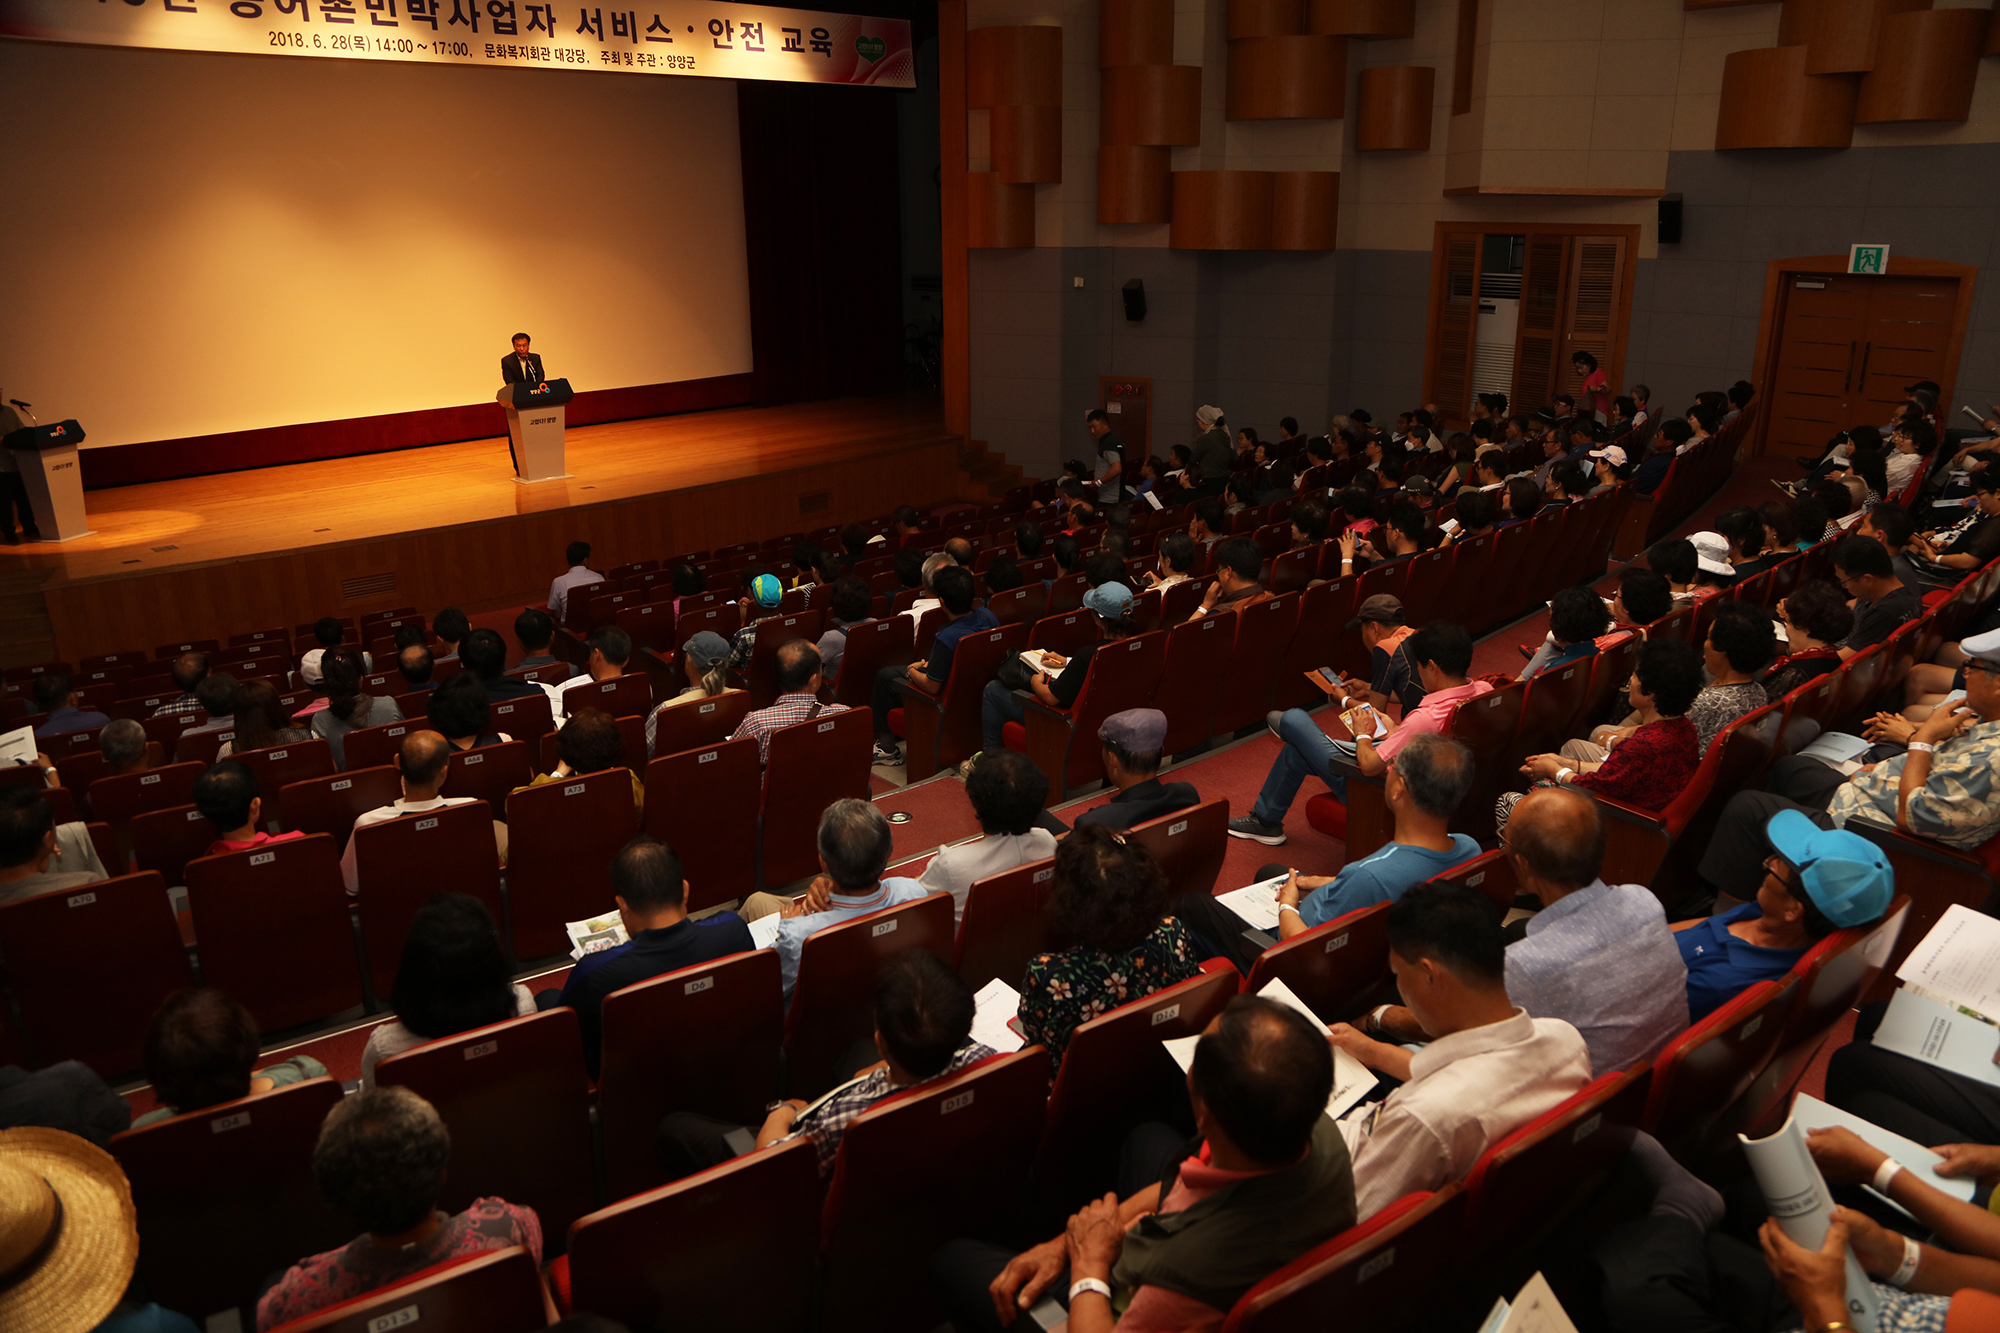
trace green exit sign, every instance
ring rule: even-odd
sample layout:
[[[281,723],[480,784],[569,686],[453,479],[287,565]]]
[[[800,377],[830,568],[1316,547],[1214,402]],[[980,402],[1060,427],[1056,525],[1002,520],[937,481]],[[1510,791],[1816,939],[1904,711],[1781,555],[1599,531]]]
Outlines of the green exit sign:
[[[1887,273],[1890,246],[1886,244],[1855,244],[1850,246],[1847,273],[1880,276]]]

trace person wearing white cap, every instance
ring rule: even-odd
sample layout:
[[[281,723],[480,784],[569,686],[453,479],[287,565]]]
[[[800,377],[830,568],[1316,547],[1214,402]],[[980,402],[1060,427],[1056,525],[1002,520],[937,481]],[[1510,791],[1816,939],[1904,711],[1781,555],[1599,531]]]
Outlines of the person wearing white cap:
[[[1235,454],[1227,429],[1225,415],[1219,407],[1204,405],[1195,413],[1198,435],[1191,445],[1191,470],[1199,476],[1194,488],[1197,496],[1221,495],[1234,464]]]
[[[1702,531],[1689,534],[1688,540],[1696,552],[1698,573],[1695,582],[1713,587],[1726,587],[1735,581],[1737,574],[1735,567],[1729,563],[1729,541],[1720,532]]]
[[[1586,494],[1592,496],[1610,491],[1636,471],[1636,467],[1628,462],[1628,456],[1625,449],[1619,445],[1609,444],[1589,451],[1588,458],[1592,461],[1594,484]]]

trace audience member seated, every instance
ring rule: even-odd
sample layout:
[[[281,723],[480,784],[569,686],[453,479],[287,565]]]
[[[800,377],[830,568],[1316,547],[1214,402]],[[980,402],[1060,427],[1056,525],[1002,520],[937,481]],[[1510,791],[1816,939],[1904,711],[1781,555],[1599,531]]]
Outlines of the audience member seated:
[[[1650,438],[1648,450],[1632,477],[1631,484],[1635,493],[1651,497],[1656,492],[1668,473],[1682,445],[1692,436],[1692,429],[1684,420],[1672,419],[1661,423]]]
[[[491,709],[482,683],[473,673],[460,671],[439,684],[428,703],[426,719],[430,727],[446,737],[454,749],[467,750],[500,744],[512,739],[509,734],[491,730]],[[559,724],[564,717],[558,710],[554,717]]]
[[[1165,713],[1150,709],[1132,709],[1108,716],[1098,729],[1100,759],[1113,795],[1106,801],[1079,814],[1073,824],[1076,829],[1096,826],[1118,831],[1197,805],[1202,799],[1194,786],[1186,782],[1162,782],[1158,777],[1168,725]],[[1041,826],[1059,833],[1064,831],[1061,821],[1045,813]]]
[[[570,716],[557,733],[558,762],[552,771],[535,775],[528,784],[512,789],[517,792],[578,776],[588,775],[620,767],[622,763],[623,741],[617,722],[607,711],[595,708],[581,708]],[[637,772],[626,768],[631,784],[636,814],[643,814],[645,788]]]
[[[1691,646],[1679,640],[1663,639],[1643,644],[1624,693],[1633,713],[1602,743],[1578,739],[1565,742],[1558,754],[1533,754],[1522,764],[1521,773],[1541,785],[1569,785],[1651,811],[1664,810],[1688,785],[1701,761],[1697,729],[1686,713],[1702,691],[1703,670],[1699,656]],[[1520,793],[1502,793],[1495,810],[1499,828],[1504,831]]]
[[[1969,481],[1974,503],[1973,512],[1943,533],[1913,537],[1909,548],[1929,565],[1918,565],[1919,571],[1940,582],[1954,580],[2000,556],[2000,467],[1989,466],[1971,474]]]
[[[1041,659],[1059,674],[1031,670],[1021,662],[1019,675],[1004,663],[1001,672],[982,689],[982,750],[989,752],[1003,748],[1005,723],[1025,721],[1028,694],[1048,708],[1068,713],[1088,678],[1090,660],[1104,643],[1127,639],[1141,632],[1139,626],[1129,618],[1134,600],[1131,590],[1121,582],[1108,581],[1085,592],[1082,606],[1094,614],[1101,639],[1078,646],[1069,657],[1044,650]],[[1026,677],[1024,691],[1009,687],[1008,681]]]
[[[817,836],[818,855],[823,873],[813,880],[805,896],[797,900],[769,892],[752,893],[741,903],[741,918],[749,922],[774,913],[782,917],[774,947],[779,955],[785,996],[789,1000],[796,978],[804,940],[817,931],[853,917],[918,900],[930,894],[915,878],[883,876],[893,850],[892,832],[886,817],[869,801],[847,797],[830,804],[820,818]]]
[[[1460,529],[1448,539],[1454,542],[1461,542],[1493,535],[1499,515],[1499,502],[1494,498],[1500,483],[1495,482],[1496,489],[1462,489],[1455,503],[1455,516]],[[1500,455],[1495,453],[1483,457],[1477,466],[1476,473],[1486,471]]]
[[[1414,1053],[1394,1041],[1376,1041],[1354,1025],[1333,1024],[1331,1039],[1365,1064],[1400,1081],[1382,1102],[1354,1107],[1338,1124],[1352,1154],[1358,1219],[1363,1221],[1410,1192],[1437,1189],[1463,1178],[1482,1154],[1514,1131],[1564,1102],[1591,1081],[1591,1061],[1578,1030],[1560,1018],[1534,1017],[1511,1000],[1506,986],[1506,946],[1493,905],[1476,891],[1453,883],[1417,885],[1390,907],[1387,916],[1390,963],[1411,1026],[1429,1041]]]
[[[1291,868],[1270,865],[1258,871],[1258,880],[1288,876],[1278,893],[1280,938],[1290,938],[1364,907],[1397,900],[1413,886],[1425,882],[1481,853],[1477,840],[1449,830],[1446,825],[1469,790],[1476,772],[1472,751],[1454,739],[1433,733],[1412,736],[1390,762],[1384,784],[1384,801],[1393,818],[1394,837],[1385,847],[1361,859],[1348,861],[1335,876],[1306,876]],[[1176,905],[1177,912],[1209,954],[1227,956],[1246,974],[1264,948],[1263,938],[1246,935],[1242,919],[1207,893],[1188,893]]]
[[[451,606],[440,610],[432,622],[432,632],[439,642],[441,650],[435,655],[438,661],[457,660],[459,653],[459,645],[470,630],[469,618],[462,608]]]
[[[517,668],[540,668],[562,665],[551,651],[555,626],[549,613],[529,606],[516,617],[513,628],[515,636],[522,648],[523,656],[517,664]],[[680,569],[692,569],[688,566],[681,566],[675,571],[674,582],[676,591],[680,591],[679,582]],[[566,671],[573,675],[573,668],[565,667]],[[700,575],[698,570],[693,572],[699,580]]]
[[[255,774],[246,764],[231,759],[216,763],[194,781],[191,796],[195,808],[219,833],[205,855],[217,855],[245,850],[269,843],[294,840],[305,836],[299,831],[272,834],[263,827],[261,799]]]
[[[1857,527],[1855,534],[1878,541],[1889,554],[1894,575],[1898,582],[1920,595],[1949,584],[1921,574],[1909,557],[1909,544],[1915,533],[1915,521],[1910,512],[1893,504],[1881,504],[1870,510]]]
[[[975,606],[975,585],[971,571],[949,564],[935,572],[931,585],[950,620],[937,631],[924,666],[885,666],[877,672],[871,703],[875,735],[874,763],[901,764],[904,758],[888,720],[891,710],[904,706],[901,686],[906,683],[923,694],[940,695],[947,684],[956,647],[967,634],[997,628],[999,622],[988,608]]]
[[[233,754],[305,741],[313,738],[308,730],[296,726],[281,702],[277,691],[267,680],[251,679],[239,683],[234,692],[233,737],[222,742],[217,752],[218,761]]]
[[[687,885],[678,854],[667,844],[642,834],[629,842],[612,861],[611,872],[614,900],[629,942],[585,955],[569,973],[560,991],[546,990],[536,997],[540,1008],[568,1006],[577,1012],[586,1062],[593,1079],[600,1069],[602,1003],[620,989],[672,971],[753,950],[756,946],[742,917],[734,913],[716,913],[696,922],[686,912]]]
[[[1065,949],[1031,957],[1020,984],[1019,1019],[1024,1038],[1047,1049],[1053,1083],[1074,1028],[1113,1009],[1193,977],[1199,969],[1198,949],[1180,919],[1169,914],[1167,879],[1143,847],[1102,826],[1077,828],[1057,849],[1048,912],[1050,939],[1069,942]]]
[[[442,734],[432,730],[416,730],[405,735],[395,760],[401,775],[402,796],[390,804],[361,813],[355,820],[354,831],[410,814],[471,803],[476,797],[446,797],[440,794],[449,776],[449,759],[453,748]],[[341,868],[348,895],[359,894],[355,840],[351,834],[342,855]],[[494,823],[497,856],[504,864],[507,848],[506,825],[496,819]]]
[[[1841,539],[1833,548],[1834,576],[1852,600],[1855,625],[1846,639],[1836,648],[1843,661],[1865,649],[1884,642],[1898,626],[1921,615],[1923,608],[1919,591],[1904,585],[1896,576],[1889,553],[1879,541],[1859,534]]]
[[[183,989],[168,996],[147,1022],[143,1044],[145,1072],[160,1106],[132,1121],[135,1129],[194,1111],[326,1075],[326,1067],[310,1056],[297,1055],[252,1072],[259,1055],[260,1034],[253,1017],[241,1003],[219,989]]]
[[[540,687],[550,695],[554,720],[560,721],[565,715],[567,692],[584,683],[614,679],[623,675],[631,656],[633,645],[629,634],[614,624],[600,626],[590,632],[586,641],[588,652],[584,673],[560,684],[544,684]]]
[[[1380,711],[1397,704],[1405,715],[1420,705],[1424,691],[1408,642],[1417,629],[1405,623],[1405,609],[1399,598],[1389,594],[1375,594],[1365,599],[1346,628],[1359,630],[1361,641],[1370,654],[1371,676],[1366,682],[1357,677],[1339,682],[1352,699],[1364,700]]]
[[[413,919],[403,947],[389,1000],[395,1017],[374,1027],[361,1056],[361,1087],[374,1088],[378,1062],[424,1043],[535,1012],[535,998],[525,987],[511,982],[511,967],[493,919],[483,903],[467,894],[441,892],[434,894]]]
[[[1610,626],[1595,637],[1595,649],[1600,652],[1622,643],[1634,632],[1645,638],[1646,628],[1672,611],[1675,599],[1669,582],[1664,575],[1633,562],[1619,572],[1619,586],[1608,607]],[[1531,653],[1527,645],[1519,645],[1520,650],[1530,661],[1518,679],[1529,679],[1554,662],[1564,651],[1552,629],[1545,637],[1542,645]],[[1580,603],[1571,602],[1580,616]]]
[[[566,617],[569,595],[576,589],[603,582],[605,577],[587,566],[593,551],[589,542],[573,541],[565,549],[566,571],[552,581],[547,600],[548,614],[558,623]]]
[[[477,677],[484,688],[490,703],[542,694],[541,686],[506,675],[506,644],[496,630],[481,628],[470,631],[461,645],[460,656],[466,672]]]
[[[1838,588],[1824,580],[1806,580],[1776,604],[1779,620],[1786,633],[1786,650],[1759,680],[1770,700],[1775,702],[1809,682],[1837,669],[1842,658],[1837,647],[1853,630],[1854,614]]]
[[[760,763],[768,763],[771,734],[778,730],[826,714],[848,711],[845,705],[821,703],[816,696],[823,685],[819,653],[810,641],[794,638],[781,644],[774,655],[774,672],[778,696],[771,706],[748,713],[728,740],[756,738],[760,751]]]
[[[417,643],[403,647],[397,652],[396,667],[403,693],[427,693],[436,688],[435,663],[430,649],[426,644]]]
[[[969,1037],[976,1006],[973,995],[952,968],[925,950],[910,948],[883,963],[875,990],[873,1052],[877,1058],[815,1104],[795,1097],[776,1104],[753,1137],[754,1151],[804,1136],[813,1144],[822,1181],[830,1180],[845,1130],[873,1105],[894,1094],[950,1075],[996,1053]],[[693,1112],[674,1112],[663,1118],[656,1131],[661,1166],[669,1179],[678,1179],[732,1159],[749,1128]]]
[[[1231,537],[1221,542],[1214,551],[1214,579],[1193,615],[1197,617],[1223,612],[1233,612],[1271,599],[1273,595],[1262,587],[1258,580],[1263,566],[1263,555],[1253,541],[1243,537]]]
[[[313,1173],[322,1198],[365,1232],[343,1248],[308,1257],[286,1271],[257,1303],[257,1330],[261,1333],[453,1259],[517,1245],[525,1247],[539,1266],[542,1250],[542,1230],[534,1211],[493,1198],[480,1198],[459,1215],[448,1215],[435,1208],[450,1154],[451,1136],[432,1105],[406,1087],[380,1087],[346,1096],[329,1111],[313,1153]]]
[[[1353,1170],[1339,1128],[1322,1113],[1334,1083],[1331,1057],[1322,1029],[1295,1010],[1256,997],[1238,996],[1213,1020],[1196,1045],[1187,1085],[1200,1145],[1191,1152],[1179,1133],[1157,1123],[1141,1126],[1129,1139],[1121,1162],[1119,1195],[1092,1202],[1070,1220],[1065,1234],[1019,1254],[978,1241],[952,1240],[931,1259],[933,1283],[958,1333],[987,1333],[1050,1324],[1026,1313],[1047,1296],[1065,1306],[1071,1333],[1107,1333],[1115,1327],[1137,1332],[1217,1327],[1240,1298],[1274,1270],[1353,1225],[1356,1213]]]
[[[199,687],[209,674],[210,668],[208,654],[200,652],[187,652],[176,657],[170,669],[170,674],[176,689],[180,691],[180,696],[161,705],[149,716],[156,718],[182,715],[204,711],[205,707],[197,693]]]
[[[1283,821],[1306,776],[1317,776],[1344,803],[1349,772],[1372,778],[1384,776],[1396,754],[1418,734],[1445,732],[1459,703],[1493,691],[1490,682],[1467,680],[1473,652],[1472,639],[1462,627],[1436,621],[1420,630],[1406,642],[1425,693],[1417,708],[1407,711],[1400,724],[1379,742],[1369,735],[1357,736],[1350,745],[1336,742],[1323,731],[1313,716],[1298,708],[1269,715],[1266,722],[1283,745],[1249,814],[1229,821],[1230,835],[1274,846],[1286,842]],[[1345,690],[1335,702],[1343,712],[1354,702]]]
[[[1529,478],[1516,476],[1510,479],[1496,494],[1500,497],[1502,518],[1497,527],[1504,528],[1529,520],[1543,508],[1544,501],[1540,486]]]
[[[1588,586],[1559,588],[1550,602],[1550,625],[1547,641],[1533,656],[1517,678],[1526,680],[1551,668],[1564,666],[1596,655],[1599,650],[1598,640],[1612,625],[1613,617],[1598,594]]]
[[[727,683],[728,642],[715,632],[705,630],[697,633],[682,646],[680,664],[684,678],[690,682],[679,694],[663,702],[648,715],[644,726],[648,757],[660,757],[655,753],[658,724],[662,713],[695,700],[709,699],[741,691]]]
[[[321,617],[313,625],[313,636],[318,646],[303,653],[299,663],[300,680],[306,685],[317,686],[322,683],[323,675],[321,663],[327,650],[340,646],[345,632],[341,621],[335,617]],[[365,651],[362,655],[368,670],[373,671],[372,659]]]
[[[1761,880],[1752,900],[1710,917],[1677,923],[1674,928],[1688,973],[1687,986],[1691,1022],[1697,1022],[1758,981],[1783,977],[1811,945],[1837,929],[1874,923],[1886,912],[1894,896],[1893,873],[1883,852],[1867,839],[1843,829],[1825,829],[1803,812],[1780,809],[1765,822],[1761,836],[1768,850],[1760,861]]]
[[[866,582],[851,575],[833,581],[827,627],[816,644],[821,656],[822,674],[829,685],[836,684],[849,630],[872,619],[872,600]],[[1019,586],[1019,575],[1016,569],[1012,586]],[[1006,589],[992,588],[997,592]]]
[[[99,750],[105,766],[102,776],[121,776],[145,772],[149,768],[147,738],[142,724],[129,718],[119,718],[107,723],[99,735]]]
[[[1766,550],[1767,533],[1761,516],[1757,510],[1747,507],[1735,507],[1716,515],[1714,527],[1727,541],[1727,560],[1738,580],[1750,578],[1792,557],[1794,553],[1788,550]]]
[[[1704,667],[1711,680],[1687,711],[1696,728],[1698,753],[1705,755],[1710,744],[1728,724],[1770,702],[1762,686],[1755,679],[1775,655],[1775,638],[1767,612],[1744,603],[1728,601],[1719,604],[1703,645]]]
[[[1024,756],[1002,747],[990,748],[971,763],[964,791],[984,836],[941,848],[931,858],[918,882],[928,892],[948,892],[953,896],[955,920],[962,921],[970,886],[976,881],[1055,854],[1055,835],[1038,825],[1048,788],[1047,777]]]
[[[350,648],[330,649],[322,662],[323,677],[328,696],[328,706],[312,715],[310,730],[313,735],[327,741],[334,767],[346,770],[344,747],[345,737],[353,731],[405,720],[393,697],[362,694],[364,670],[361,656]]]
[[[747,673],[754,646],[758,624],[781,615],[784,586],[778,578],[767,573],[746,572],[745,593],[738,601],[741,623],[731,640],[730,669],[739,675]]]
[[[1607,885],[1601,877],[1605,843],[1602,815],[1593,799],[1540,788],[1515,807],[1502,847],[1514,870],[1519,893],[1539,901],[1541,909],[1525,921],[1525,934],[1512,940],[1506,951],[1506,986],[1510,998],[1533,1017],[1559,1019],[1578,1029],[1589,1051],[1591,1070],[1598,1075],[1652,1059],[1688,1026],[1687,971],[1659,898],[1643,885]]]
[[[2000,1088],[1989,1082],[1875,1046],[1871,1040],[1887,1007],[1880,1003],[1862,1006],[1852,1042],[1835,1050],[1825,1074],[1825,1100],[1886,1130],[1941,1152],[1947,1160],[1937,1168],[1939,1175],[1976,1174],[1983,1182],[2000,1178],[2000,1148],[1981,1146],[2000,1143]],[[1985,1159],[1977,1173],[1965,1170],[1969,1160]]]
[[[47,893],[74,888],[108,878],[83,821],[56,824],[53,809],[38,787],[16,784],[0,786],[0,905]]]
[[[93,709],[87,710],[78,706],[78,691],[71,676],[59,672],[50,672],[34,678],[32,694],[37,711],[46,714],[45,720],[34,729],[36,738],[56,736],[102,726],[110,720],[109,716]]]

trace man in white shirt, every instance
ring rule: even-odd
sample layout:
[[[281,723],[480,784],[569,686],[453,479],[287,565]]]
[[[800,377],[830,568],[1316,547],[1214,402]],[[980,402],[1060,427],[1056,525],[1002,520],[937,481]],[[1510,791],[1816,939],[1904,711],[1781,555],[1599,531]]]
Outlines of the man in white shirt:
[[[567,693],[580,686],[623,676],[632,651],[630,634],[615,625],[605,625],[593,630],[586,641],[589,649],[585,673],[558,684],[544,684],[540,687],[550,696],[553,717],[558,723],[567,716]]]
[[[1505,941],[1491,904],[1475,891],[1458,884],[1424,884],[1408,890],[1387,912],[1391,968],[1412,1021],[1431,1041],[1414,1054],[1399,1044],[1374,1040],[1349,1024],[1332,1025],[1330,1039],[1371,1067],[1403,1081],[1382,1103],[1360,1105],[1339,1121],[1353,1160],[1357,1221],[1364,1221],[1410,1192],[1437,1189],[1466,1175],[1484,1151],[1585,1087],[1592,1080],[1589,1054],[1576,1028],[1558,1019],[1536,1019],[1512,1003],[1506,989]]]
[[[605,581],[603,575],[589,568],[587,564],[592,552],[591,544],[575,540],[566,547],[565,557],[569,568],[552,582],[548,598],[549,615],[559,624],[564,621],[570,592],[576,588]]]
[[[451,747],[445,737],[436,731],[424,730],[409,733],[403,740],[395,761],[401,772],[403,795],[391,804],[361,813],[355,820],[354,831],[410,814],[472,803],[473,797],[446,798],[440,794],[448,776]],[[341,871],[349,897],[358,896],[359,889],[356,860],[356,838],[351,835],[342,854]],[[505,823],[495,820],[494,825],[497,853],[504,863],[507,844]]]
[[[317,686],[324,680],[321,663],[327,650],[339,646],[344,638],[345,630],[340,620],[332,617],[321,617],[314,625],[314,637],[318,646],[305,652],[300,659],[300,675],[305,684]],[[361,653],[365,671],[373,672],[373,656],[365,651]]]

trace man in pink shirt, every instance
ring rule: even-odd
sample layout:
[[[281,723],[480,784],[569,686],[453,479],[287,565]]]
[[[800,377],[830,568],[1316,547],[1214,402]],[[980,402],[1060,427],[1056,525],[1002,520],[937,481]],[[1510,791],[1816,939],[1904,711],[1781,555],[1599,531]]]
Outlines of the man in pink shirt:
[[[1166,1333],[1219,1323],[1241,1296],[1268,1274],[1354,1224],[1353,1174],[1342,1134],[1324,1112],[1334,1079],[1326,1029],[1294,1009],[1257,997],[1239,996],[1211,1023],[1197,1044],[1187,1084],[1200,1142],[1191,1145],[1161,1124],[1136,1129],[1122,1154],[1123,1192],[1088,1203],[1069,1220],[1065,1234],[1018,1255],[981,1242],[958,1240],[941,1247],[931,1264],[936,1287],[959,1333],[1050,1326],[1066,1308],[1070,1333]]]
[[[304,835],[297,831],[272,834],[260,828],[262,812],[258,786],[254,773],[246,764],[229,759],[214,765],[195,782],[192,789],[192,801],[198,812],[218,830],[220,835],[208,848],[206,856],[245,850],[267,843],[298,839]]]
[[[1365,735],[1348,744],[1330,739],[1311,715],[1298,708],[1268,715],[1268,727],[1284,744],[1249,814],[1229,821],[1229,835],[1273,846],[1286,842],[1283,821],[1306,776],[1321,777],[1337,798],[1345,802],[1348,768],[1370,778],[1386,774],[1389,762],[1414,735],[1445,732],[1459,703],[1492,691],[1491,684],[1467,680],[1473,652],[1471,636],[1460,626],[1439,622],[1424,627],[1406,641],[1405,648],[1415,662],[1425,694],[1418,706],[1406,713],[1399,726],[1378,741]],[[1345,695],[1336,701],[1344,709],[1351,702]]]

